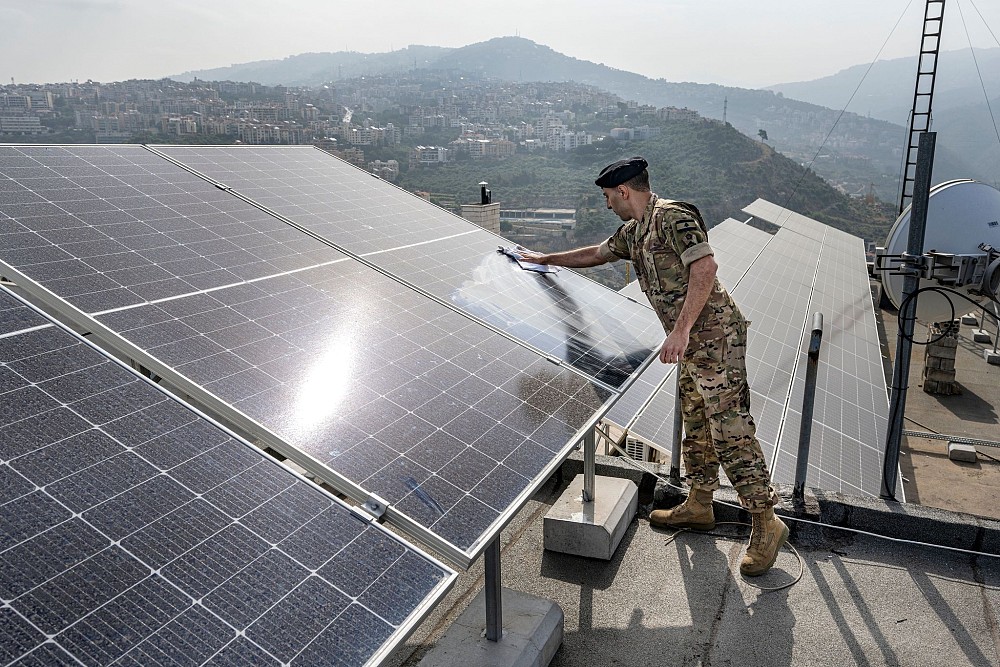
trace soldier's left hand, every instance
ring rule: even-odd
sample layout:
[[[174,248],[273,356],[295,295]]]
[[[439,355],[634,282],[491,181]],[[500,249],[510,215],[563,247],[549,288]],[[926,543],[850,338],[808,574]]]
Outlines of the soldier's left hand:
[[[518,256],[522,261],[543,265],[548,263],[545,254],[532,251],[519,246],[515,249]]]
[[[666,338],[661,347],[659,357],[661,363],[679,363],[683,356],[688,346],[690,337],[688,333],[675,329]]]

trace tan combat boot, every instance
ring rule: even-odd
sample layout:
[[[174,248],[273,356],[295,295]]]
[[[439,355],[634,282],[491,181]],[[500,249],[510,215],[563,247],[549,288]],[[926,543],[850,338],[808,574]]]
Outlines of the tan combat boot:
[[[787,541],[789,530],[785,524],[780,518],[776,517],[772,508],[768,508],[762,512],[752,513],[752,531],[746,553],[741,562],[740,569],[741,573],[746,576],[759,576],[768,571],[772,566],[782,545]]]
[[[712,502],[714,491],[695,487],[693,487],[684,503],[674,508],[663,510],[656,510],[651,513],[649,519],[651,525],[663,528],[684,528],[701,531],[709,531],[715,528],[715,521]]]

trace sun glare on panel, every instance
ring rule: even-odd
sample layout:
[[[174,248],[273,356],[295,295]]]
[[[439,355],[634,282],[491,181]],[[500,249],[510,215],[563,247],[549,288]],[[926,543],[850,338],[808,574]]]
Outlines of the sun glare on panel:
[[[326,423],[337,414],[348,389],[356,350],[353,336],[345,333],[330,338],[326,349],[309,370],[302,382],[297,396],[293,413],[293,427],[297,433],[309,433]]]

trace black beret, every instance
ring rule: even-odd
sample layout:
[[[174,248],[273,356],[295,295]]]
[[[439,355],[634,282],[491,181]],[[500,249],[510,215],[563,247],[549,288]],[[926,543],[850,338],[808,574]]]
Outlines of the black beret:
[[[627,159],[618,161],[607,166],[601,171],[598,177],[595,181],[595,184],[603,188],[610,188],[615,187],[627,181],[640,174],[647,168],[648,164],[644,158],[637,156]]]

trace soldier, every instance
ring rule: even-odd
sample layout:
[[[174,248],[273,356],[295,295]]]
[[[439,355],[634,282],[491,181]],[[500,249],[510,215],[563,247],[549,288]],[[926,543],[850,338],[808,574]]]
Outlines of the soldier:
[[[685,434],[682,450],[691,491],[684,503],[673,509],[652,511],[649,522],[655,526],[709,531],[715,528],[712,496],[719,487],[718,471],[720,462],[753,521],[750,541],[739,569],[745,575],[758,576],[770,569],[788,535],[788,528],[772,511],[778,497],[771,486],[770,475],[755,433],[755,424],[749,410],[750,395],[745,366],[747,322],[726,290],[716,278],[717,267],[704,223],[697,208],[688,203],[662,199],[650,191],[647,162],[639,156],[606,166],[594,183],[602,188],[609,209],[626,222],[603,244],[550,254],[523,253],[527,261],[576,268],[590,267],[621,259],[632,260],[639,283],[660,319],[667,335],[658,355],[661,363],[677,363]]]

